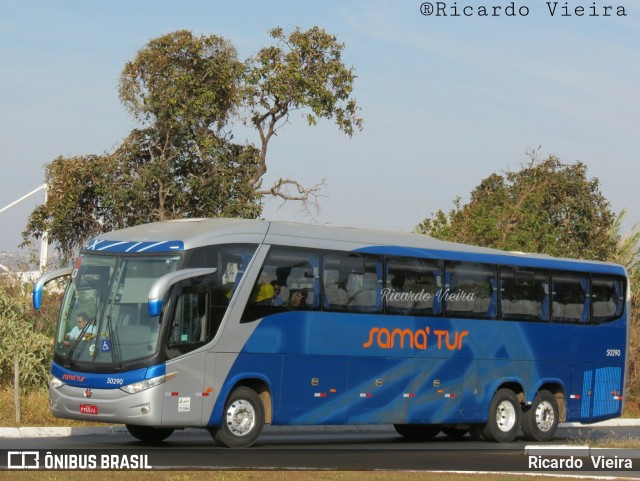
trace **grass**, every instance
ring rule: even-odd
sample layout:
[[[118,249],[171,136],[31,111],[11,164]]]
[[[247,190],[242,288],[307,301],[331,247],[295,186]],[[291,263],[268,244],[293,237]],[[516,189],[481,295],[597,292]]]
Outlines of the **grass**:
[[[63,426],[63,427],[76,426],[82,426],[95,425],[95,423],[91,423],[54,418],[50,413],[48,406],[48,391],[41,390],[23,392],[20,398],[21,422],[16,424],[14,394],[13,389],[8,387],[4,387],[0,389],[0,427]]]

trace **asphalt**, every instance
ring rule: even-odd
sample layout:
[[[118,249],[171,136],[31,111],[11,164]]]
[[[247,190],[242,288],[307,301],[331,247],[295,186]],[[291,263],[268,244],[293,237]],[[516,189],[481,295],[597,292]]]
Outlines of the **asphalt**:
[[[88,435],[117,435],[127,433],[126,427],[122,425],[74,427],[0,427],[0,438],[26,438],[79,436]],[[343,432],[347,433],[360,432],[380,432],[393,431],[393,427],[386,425],[346,425],[344,426],[265,426],[264,433],[274,434],[281,433],[318,433],[329,432],[336,433]],[[560,423],[559,428],[586,427],[640,427],[640,419],[613,419],[593,424],[569,423]],[[183,432],[190,434],[202,433],[209,435],[202,429],[187,428]]]

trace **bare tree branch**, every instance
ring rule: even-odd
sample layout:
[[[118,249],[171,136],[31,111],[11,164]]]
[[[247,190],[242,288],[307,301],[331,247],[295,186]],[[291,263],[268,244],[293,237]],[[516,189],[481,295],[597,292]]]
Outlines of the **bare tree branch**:
[[[282,199],[281,207],[288,201],[296,201],[301,202],[300,212],[312,218],[320,212],[319,198],[324,196],[320,193],[326,185],[326,178],[319,183],[308,187],[303,186],[300,182],[287,178],[278,178],[269,189],[265,190],[257,191],[258,194]]]

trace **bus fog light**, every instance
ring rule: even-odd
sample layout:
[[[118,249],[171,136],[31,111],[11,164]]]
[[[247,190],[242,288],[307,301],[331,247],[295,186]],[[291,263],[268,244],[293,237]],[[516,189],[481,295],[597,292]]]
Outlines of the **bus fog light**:
[[[121,387],[120,389],[130,394],[134,394],[145,390],[159,385],[164,383],[166,376],[162,374],[161,376],[155,377]]]
[[[148,405],[146,405],[141,408],[141,413],[145,415],[150,413],[150,409]]]

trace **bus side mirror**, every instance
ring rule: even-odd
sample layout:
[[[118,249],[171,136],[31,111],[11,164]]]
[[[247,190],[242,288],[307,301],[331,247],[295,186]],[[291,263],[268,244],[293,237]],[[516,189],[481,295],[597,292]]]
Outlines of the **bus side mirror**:
[[[162,310],[164,298],[172,285],[178,282],[186,279],[208,275],[216,272],[217,268],[190,268],[169,273],[157,279],[152,286],[149,292],[148,299],[148,313],[150,317],[154,317],[159,316]]]
[[[34,285],[32,295],[32,300],[34,309],[38,310],[41,306],[43,291],[46,284],[56,279],[66,276],[70,275],[73,269],[72,267],[65,268],[54,270],[46,273],[39,278]]]

